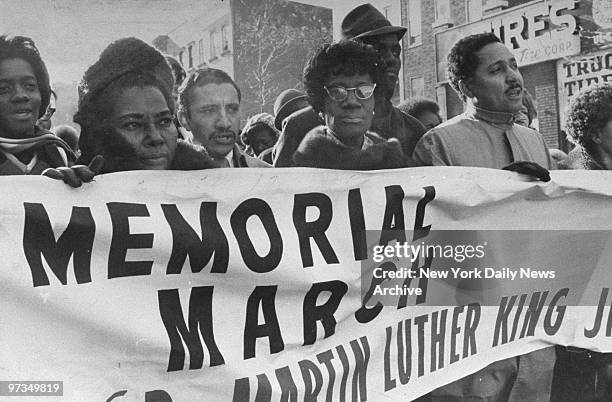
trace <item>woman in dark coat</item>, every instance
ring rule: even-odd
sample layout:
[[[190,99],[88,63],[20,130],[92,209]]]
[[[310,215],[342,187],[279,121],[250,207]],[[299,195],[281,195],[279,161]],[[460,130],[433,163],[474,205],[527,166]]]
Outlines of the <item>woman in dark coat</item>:
[[[293,156],[294,166],[352,170],[366,170],[387,169],[412,166],[411,160],[402,153],[399,141],[393,139],[388,141],[373,132],[369,131],[374,111],[374,92],[377,84],[381,79],[378,55],[373,48],[362,43],[348,40],[333,44],[326,44],[310,59],[304,71],[304,83],[309,102],[315,111],[322,115],[325,125],[314,128],[306,135]]]

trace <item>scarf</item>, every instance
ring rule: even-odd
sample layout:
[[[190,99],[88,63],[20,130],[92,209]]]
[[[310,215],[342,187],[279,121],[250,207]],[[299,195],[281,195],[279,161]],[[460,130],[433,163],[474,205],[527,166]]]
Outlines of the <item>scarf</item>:
[[[65,142],[51,133],[44,131],[43,133],[35,137],[19,139],[0,137],[0,151],[4,156],[25,173],[28,174],[36,164],[38,160],[38,151],[43,147],[53,145],[64,150],[70,159],[75,160],[75,154]],[[34,155],[29,163],[25,164],[18,159],[16,155],[29,150],[34,150]]]

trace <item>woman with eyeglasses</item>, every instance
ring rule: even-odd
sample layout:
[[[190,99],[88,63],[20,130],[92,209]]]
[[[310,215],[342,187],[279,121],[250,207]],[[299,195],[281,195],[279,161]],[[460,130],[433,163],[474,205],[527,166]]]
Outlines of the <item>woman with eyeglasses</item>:
[[[386,140],[369,130],[374,114],[374,94],[378,82],[383,79],[378,56],[373,48],[360,42],[348,40],[333,44],[326,44],[315,53],[306,65],[304,72],[304,84],[309,102],[315,111],[320,114],[325,125],[314,128],[305,137],[293,156],[294,166],[350,170],[366,170],[387,169],[413,166],[411,159],[402,153],[400,143],[396,139]]]

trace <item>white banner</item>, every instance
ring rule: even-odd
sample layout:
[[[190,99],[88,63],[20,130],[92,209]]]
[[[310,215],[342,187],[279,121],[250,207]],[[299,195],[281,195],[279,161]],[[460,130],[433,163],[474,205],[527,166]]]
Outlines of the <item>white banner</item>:
[[[610,231],[612,227],[612,173],[592,171],[553,172],[551,183],[529,181],[514,173],[490,169],[433,167],[375,172],[348,172],[307,169],[222,169],[192,172],[133,172],[105,175],[75,190],[44,177],[0,177],[0,249],[2,253],[0,304],[0,381],[63,381],[63,400],[165,401],[298,400],[409,400],[503,358],[518,355],[556,343],[612,351],[607,285],[612,283]],[[457,305],[435,306],[431,304],[454,283],[430,278],[423,303],[415,293],[407,296],[405,306],[362,307],[361,264],[371,260],[374,252],[360,240],[363,232],[386,230],[501,230],[552,231],[555,241],[538,240],[524,253],[513,246],[488,245],[482,250],[520,272],[521,255],[539,255],[534,271],[555,271],[556,283],[534,277],[531,288],[502,287],[496,304],[456,298]],[[523,293],[526,303],[543,303],[538,317],[509,306],[513,295],[517,301]],[[565,235],[566,231],[589,231],[598,241],[590,246]]]

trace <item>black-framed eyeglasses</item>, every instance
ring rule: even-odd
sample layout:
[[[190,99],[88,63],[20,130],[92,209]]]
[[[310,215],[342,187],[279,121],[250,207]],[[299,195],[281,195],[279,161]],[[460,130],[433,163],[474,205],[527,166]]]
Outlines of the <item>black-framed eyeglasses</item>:
[[[328,94],[331,99],[338,102],[342,102],[347,98],[350,91],[354,91],[354,93],[357,99],[364,100],[369,99],[373,94],[377,84],[363,84],[353,88],[347,88],[340,86],[332,86],[330,87],[324,86],[324,88]]]

